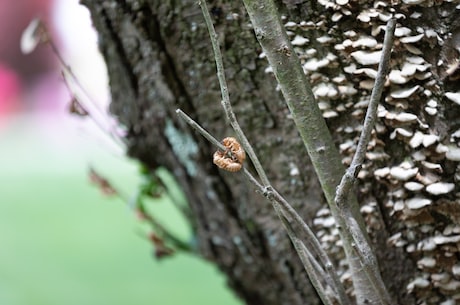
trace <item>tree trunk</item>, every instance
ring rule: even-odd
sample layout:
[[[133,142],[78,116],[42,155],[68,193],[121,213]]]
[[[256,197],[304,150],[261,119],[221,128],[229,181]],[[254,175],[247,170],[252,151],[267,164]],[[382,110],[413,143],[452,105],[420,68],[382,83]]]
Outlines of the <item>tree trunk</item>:
[[[94,25],[99,33],[100,48],[107,62],[112,96],[111,111],[127,129],[128,154],[144,163],[151,171],[162,165],[172,173],[184,191],[192,211],[199,252],[203,257],[216,264],[227,276],[230,286],[248,304],[320,304],[285,232],[271,207],[240,174],[221,171],[212,164],[213,147],[176,116],[175,111],[179,107],[219,139],[233,135],[220,104],[220,92],[208,33],[196,0],[169,1],[149,0],[81,0],[90,9]],[[455,184],[457,177],[455,150],[445,151],[456,139],[460,107],[451,100],[455,95],[444,93],[458,91],[458,53],[460,42],[459,14],[454,4],[428,1],[413,6],[392,0],[393,7],[399,15],[400,36],[396,42],[391,66],[394,71],[384,92],[386,96],[368,157],[360,176],[359,196],[385,281],[399,304],[415,304],[416,300],[436,304],[453,297],[459,274],[457,260],[460,209],[453,189],[437,195],[429,185],[439,181]],[[344,259],[337,241],[338,235],[329,220],[322,193],[301,140],[266,62],[263,57],[241,2],[212,0],[209,5],[221,43],[231,99],[239,121],[266,169],[274,187],[289,200],[309,224],[314,222],[324,244],[339,262]],[[346,162],[351,158],[358,137],[366,100],[372,85],[372,71],[358,68],[375,68],[371,58],[355,51],[379,49],[372,38],[381,43],[384,36],[379,27],[391,10],[382,0],[372,3],[352,1],[341,6],[332,1],[286,1],[279,5],[317,97]],[[416,136],[423,142],[416,145]],[[413,30],[407,34],[402,27]]]

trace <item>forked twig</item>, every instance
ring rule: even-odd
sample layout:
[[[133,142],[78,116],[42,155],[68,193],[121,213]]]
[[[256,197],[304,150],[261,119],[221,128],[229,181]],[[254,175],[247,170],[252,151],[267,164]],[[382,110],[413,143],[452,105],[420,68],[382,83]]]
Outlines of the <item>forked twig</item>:
[[[218,39],[205,0],[199,0],[198,3],[201,7],[206,24],[208,29],[212,44],[217,71],[217,74],[221,90],[222,99],[221,103],[223,107],[230,124],[235,131],[239,140],[249,156],[261,180],[264,185],[270,185],[269,180],[253,148],[239,124],[234,113],[231,105],[228,91],[228,87],[226,82],[223,62]]]
[[[350,165],[343,176],[336,190],[335,205],[342,210],[348,203],[348,199],[353,186],[364,161],[367,148],[376,121],[378,105],[381,97],[388,69],[392,46],[393,46],[394,32],[397,21],[393,18],[388,21],[385,34],[381,58],[379,63],[377,75],[370,99],[365,119],[357,148]],[[348,228],[354,238],[356,252],[362,262],[367,262],[362,264],[362,267],[375,290],[384,304],[391,304],[391,299],[383,284],[380,279],[376,277],[376,269],[378,272],[378,264],[374,257],[371,249],[357,239],[360,235],[358,231],[358,225],[354,225],[349,222],[354,219],[349,217],[347,223]]]
[[[349,301],[340,282],[331,262],[324,250],[320,247],[319,242],[311,230],[289,203],[274,190],[259,160],[252,147],[238,123],[230,102],[224,71],[223,61],[217,36],[205,0],[200,0],[199,2],[207,25],[211,40],[217,69],[217,75],[219,80],[222,96],[222,105],[231,125],[237,134],[244,148],[251,159],[262,182],[261,186],[244,167],[244,172],[249,179],[259,185],[265,197],[270,200],[279,218],[284,222],[285,218],[285,214],[290,215],[292,220],[299,225],[301,230],[307,237],[311,245],[313,245],[312,250],[320,257],[324,267],[324,271],[330,275],[330,277],[335,279],[332,285],[337,287],[332,287],[338,295],[338,302],[341,304],[349,304]],[[303,249],[295,245],[296,250],[300,256],[305,255],[306,250],[310,258],[314,257],[310,250],[304,245]],[[318,273],[312,272],[307,261],[304,265],[309,277],[318,277]],[[296,237],[290,239],[294,243],[302,242]],[[326,295],[325,291],[318,291],[319,294]],[[283,209],[278,209],[279,203]],[[317,278],[311,281],[320,281]],[[319,289],[323,289],[323,286],[318,286]],[[328,302],[325,298],[323,301]]]
[[[327,283],[326,279],[328,278],[327,274],[324,269],[320,267],[316,259],[312,256],[311,252],[305,245],[297,236],[295,232],[286,218],[280,217],[283,224],[305,269],[308,275],[313,286],[317,292],[324,305],[333,305],[334,303],[331,295],[323,284],[326,280],[326,284],[330,284],[333,289],[336,287],[332,283]],[[276,200],[273,204],[274,208],[278,215],[283,213],[282,209],[279,204]],[[334,295],[336,295],[338,291],[334,291]]]
[[[365,154],[367,150],[367,146],[371,138],[372,131],[376,123],[378,105],[381,98],[386,76],[388,71],[390,57],[393,44],[394,32],[396,24],[396,20],[392,18],[388,22],[384,39],[382,53],[379,64],[376,78],[371,95],[362,130],[355,154],[350,165],[343,176],[341,182],[337,188],[335,202],[339,206],[346,204],[347,198],[351,188],[356,180],[365,158]]]
[[[263,186],[244,166],[242,171],[248,179],[261,193],[265,198],[271,202],[278,216],[286,229],[291,240],[302,261],[304,267],[312,281],[320,283],[324,278],[338,297],[339,304],[351,304],[339,279],[336,271],[330,259],[327,254],[322,248],[318,240],[309,226],[305,223],[301,217],[289,203],[274,189],[270,186]],[[208,132],[181,110],[177,108],[176,113],[209,141],[220,149],[225,150],[224,146]],[[296,235],[298,233],[291,229],[291,222],[295,223],[300,230],[300,232],[308,243],[310,247],[306,247],[304,243]],[[319,257],[321,264],[316,261],[311,261],[315,257]],[[326,290],[317,292],[326,297]],[[323,284],[316,286],[321,289],[324,288]],[[331,304],[324,299],[325,304]],[[289,223],[289,228],[285,226]],[[302,247],[298,244],[301,243]]]
[[[316,101],[312,90],[280,17],[278,7],[273,0],[243,0],[257,38],[273,71],[283,95],[315,169],[323,191],[337,225],[349,266],[353,281],[354,290],[358,304],[372,303],[377,304],[391,304],[391,298],[388,293],[379,271],[376,259],[370,244],[363,217],[359,212],[359,206],[356,196],[349,192],[346,204],[338,206],[335,201],[337,188],[343,176],[344,170],[338,151]]]

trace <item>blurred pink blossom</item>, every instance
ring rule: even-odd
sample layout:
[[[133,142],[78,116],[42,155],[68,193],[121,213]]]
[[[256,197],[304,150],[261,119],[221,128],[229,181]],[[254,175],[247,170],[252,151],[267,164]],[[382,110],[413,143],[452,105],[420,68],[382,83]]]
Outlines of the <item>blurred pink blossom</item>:
[[[49,90],[56,89],[56,83],[50,75],[55,75],[54,78],[58,77],[57,63],[53,55],[48,48],[42,46],[31,54],[25,55],[20,52],[20,41],[22,33],[29,23],[37,16],[44,20],[53,30],[50,18],[54,0],[19,0],[15,1],[0,1],[0,37],[2,37],[2,42],[0,45],[0,116],[4,117],[13,111],[33,109],[45,98],[43,89],[36,89],[45,87]],[[48,100],[49,96],[49,91],[45,99]],[[46,84],[51,80],[53,84]]]
[[[21,89],[19,88],[21,87],[19,78],[15,72],[7,67],[0,64],[0,118],[10,112],[16,110],[19,106],[17,101],[19,97]]]

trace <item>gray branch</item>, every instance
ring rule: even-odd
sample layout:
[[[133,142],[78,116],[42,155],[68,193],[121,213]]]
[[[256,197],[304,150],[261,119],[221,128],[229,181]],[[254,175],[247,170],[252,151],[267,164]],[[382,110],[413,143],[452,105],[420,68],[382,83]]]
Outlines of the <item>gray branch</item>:
[[[214,54],[216,65],[218,78],[221,90],[222,100],[221,102],[225,112],[226,116],[235,132],[243,147],[250,158],[263,184],[268,185],[270,184],[264,169],[245,134],[241,128],[237,120],[231,105],[228,90],[228,88],[225,76],[224,67],[217,34],[216,33],[205,0],[200,0],[199,3],[209,32]]]
[[[319,284],[321,279],[325,279],[330,288],[335,292],[334,294],[340,305],[346,305],[351,304],[339,279],[335,269],[330,259],[327,254],[321,247],[319,242],[313,232],[287,201],[275,190],[270,186],[265,186],[259,183],[255,177],[243,166],[243,173],[248,179],[265,197],[272,204],[275,211],[282,222],[300,258],[305,269],[315,288],[318,289],[318,293],[325,304],[333,304],[328,301],[330,297],[325,286]],[[176,112],[181,118],[213,144],[223,150],[226,148],[216,139],[196,122],[181,110],[177,108]],[[294,222],[299,228],[305,239],[309,243],[310,248],[306,247],[302,240],[297,237],[298,232],[291,229],[291,222]],[[312,258],[318,256],[322,265]]]
[[[351,193],[347,194],[347,205],[335,205],[336,188],[341,180],[344,172],[340,156],[334,144],[330,133],[320,111],[299,60],[292,46],[281,21],[276,6],[272,0],[243,0],[253,25],[256,36],[270,64],[277,79],[283,95],[315,169],[333,216],[337,223],[351,272],[358,304],[391,304],[391,300],[381,277],[370,243],[355,195]]]

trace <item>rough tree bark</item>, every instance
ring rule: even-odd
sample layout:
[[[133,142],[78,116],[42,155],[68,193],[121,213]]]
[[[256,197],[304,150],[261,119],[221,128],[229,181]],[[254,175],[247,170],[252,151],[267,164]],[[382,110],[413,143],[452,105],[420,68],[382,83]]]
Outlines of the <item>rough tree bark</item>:
[[[451,100],[459,89],[456,83],[460,40],[459,13],[455,3],[436,1],[302,1],[284,0],[279,6],[312,83],[322,109],[346,162],[350,159],[359,134],[359,128],[374,69],[372,51],[378,48],[384,34],[379,29],[392,11],[398,13],[400,31],[392,64],[393,75],[384,92],[385,99],[368,158],[360,177],[359,195],[386,284],[400,304],[415,304],[416,300],[434,304],[454,298],[456,289],[460,289],[458,257],[460,209],[451,185],[448,192],[433,192],[429,185],[435,182],[455,183],[458,176],[456,167],[460,159],[451,146],[455,140],[460,107]],[[270,206],[240,175],[220,171],[212,163],[213,147],[182,122],[174,112],[180,107],[219,139],[233,134],[220,106],[220,94],[208,34],[196,0],[169,1],[151,0],[81,0],[89,9],[99,36],[100,48],[107,62],[112,96],[111,111],[127,129],[128,153],[152,170],[162,165],[173,174],[185,193],[193,213],[199,252],[203,257],[217,265],[227,276],[229,284],[247,304],[320,304],[286,235]],[[311,225],[314,221],[323,242],[339,261],[343,258],[333,226],[329,222],[320,188],[300,139],[258,45],[241,2],[210,0],[211,11],[221,42],[230,94],[237,116],[276,187]]]

